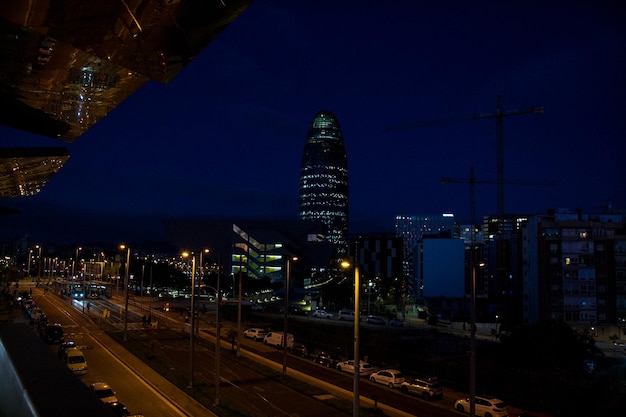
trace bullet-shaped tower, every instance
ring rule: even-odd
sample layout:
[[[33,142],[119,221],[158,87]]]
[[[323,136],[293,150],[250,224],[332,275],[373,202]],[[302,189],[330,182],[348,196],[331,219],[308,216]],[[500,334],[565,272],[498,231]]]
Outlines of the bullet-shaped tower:
[[[299,217],[304,220],[312,220],[321,222],[325,227],[325,239],[335,245],[337,257],[341,258],[347,254],[348,246],[348,180],[347,157],[342,134],[338,120],[332,112],[324,110],[315,114],[309,129],[302,159],[299,195]]]

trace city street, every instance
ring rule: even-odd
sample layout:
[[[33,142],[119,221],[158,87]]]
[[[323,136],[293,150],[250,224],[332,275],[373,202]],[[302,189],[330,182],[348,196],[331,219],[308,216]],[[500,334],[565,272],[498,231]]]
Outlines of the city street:
[[[191,406],[201,409],[212,406],[215,398],[215,335],[214,304],[207,303],[205,312],[200,319],[200,331],[194,349],[193,388],[189,388],[190,376],[190,342],[185,333],[186,309],[179,307],[190,301],[182,299],[170,306],[170,311],[163,311],[163,302],[150,303],[140,299],[130,300],[126,335],[129,342],[116,341],[107,334],[122,336],[124,327],[123,297],[114,297],[110,300],[97,298],[87,301],[69,301],[41,288],[33,288],[33,297],[51,320],[60,322],[64,327],[67,340],[73,340],[85,348],[90,370],[82,379],[86,384],[102,380],[113,386],[122,402],[133,412],[142,413],[146,416],[168,416],[191,415],[187,407]],[[233,351],[229,332],[236,327],[236,323],[226,322],[222,323],[220,358],[220,385],[218,393],[220,405],[253,415],[288,415],[309,416],[350,414],[353,379],[350,375],[312,363],[311,360],[287,354],[287,377],[307,383],[317,391],[313,396],[290,388],[289,383],[282,380],[281,373],[284,356],[281,350],[242,337],[239,358]],[[361,406],[365,413],[379,407],[388,416],[426,415],[431,416],[460,416],[453,408],[454,401],[466,395],[445,387],[443,400],[426,401],[371,382],[362,377],[360,385]],[[146,361],[163,363],[168,367],[159,374],[142,361],[141,352],[131,352],[138,347],[148,352]],[[207,402],[204,408],[188,396],[192,393],[199,394]],[[152,328],[143,325],[142,320],[148,314],[152,319]],[[337,409],[336,402],[344,402],[341,411]],[[301,320],[313,322],[317,319],[305,317]],[[521,411],[509,405],[509,412]],[[159,308],[148,311],[150,305]],[[263,365],[266,371],[260,371],[259,365]],[[349,326],[349,322],[336,324]]]

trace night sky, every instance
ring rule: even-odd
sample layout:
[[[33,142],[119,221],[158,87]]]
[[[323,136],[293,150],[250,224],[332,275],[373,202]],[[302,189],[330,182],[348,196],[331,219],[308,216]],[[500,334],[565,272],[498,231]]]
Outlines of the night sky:
[[[350,232],[393,232],[394,215],[453,212],[464,222],[469,222],[469,186],[465,183],[441,185],[441,177],[468,178],[471,165],[478,180],[496,181],[496,120],[471,120],[474,115],[496,112],[496,97],[500,94],[505,112],[543,106],[546,113],[512,116],[504,118],[505,179],[517,182],[532,181],[553,182],[557,185],[510,185],[505,188],[505,210],[510,213],[544,213],[549,209],[566,208],[597,212],[610,203],[616,208],[626,208],[626,24],[626,7],[617,1],[383,1],[257,0],[167,86],[151,81],[72,144],[0,127],[1,146],[66,146],[73,156],[37,197],[3,200],[0,205],[21,210],[21,214],[0,217],[1,236],[61,242],[164,240],[161,218],[196,217],[296,218],[300,164],[309,124],[317,110],[330,110],[337,116],[344,135],[350,180]],[[497,213],[496,185],[484,183],[476,185],[476,217]]]

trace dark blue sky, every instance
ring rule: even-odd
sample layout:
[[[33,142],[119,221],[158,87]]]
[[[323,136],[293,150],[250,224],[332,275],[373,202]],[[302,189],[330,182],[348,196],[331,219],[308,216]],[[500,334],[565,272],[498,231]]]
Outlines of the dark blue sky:
[[[311,118],[321,109],[332,110],[341,124],[348,156],[351,231],[393,231],[394,215],[451,212],[469,221],[468,184],[440,185],[441,177],[468,178],[471,164],[478,179],[496,180],[495,120],[470,120],[472,115],[495,112],[497,94],[502,96],[504,111],[545,106],[545,114],[507,117],[504,121],[506,179],[554,181],[557,186],[506,186],[505,211],[520,213],[543,213],[550,208],[578,208],[594,212],[611,201],[615,207],[626,208],[626,116],[626,9],[619,1],[383,1],[257,0],[167,86],[150,82],[67,148],[73,156],[40,194],[31,198],[2,200],[2,206],[22,209],[22,214],[2,218],[3,235],[28,235],[35,239],[69,241],[161,239],[160,218],[186,216],[296,217],[300,160]],[[7,146],[65,146],[60,142],[1,127],[0,134]],[[477,185],[477,216],[496,213],[496,185]],[[423,124],[418,128],[387,131],[388,126]],[[454,123],[430,124],[442,120],[459,120]]]

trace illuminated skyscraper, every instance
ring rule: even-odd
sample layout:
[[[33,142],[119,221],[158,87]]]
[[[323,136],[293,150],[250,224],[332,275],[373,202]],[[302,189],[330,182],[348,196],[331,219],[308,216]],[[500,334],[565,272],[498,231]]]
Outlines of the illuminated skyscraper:
[[[341,130],[337,119],[331,111],[319,111],[314,117],[309,129],[302,159],[299,195],[299,217],[303,220],[319,221],[326,227],[324,238],[335,246],[337,256],[341,257],[348,253],[348,183],[347,158]]]

